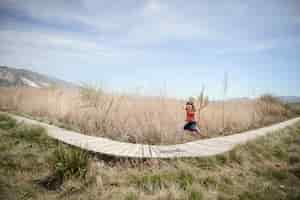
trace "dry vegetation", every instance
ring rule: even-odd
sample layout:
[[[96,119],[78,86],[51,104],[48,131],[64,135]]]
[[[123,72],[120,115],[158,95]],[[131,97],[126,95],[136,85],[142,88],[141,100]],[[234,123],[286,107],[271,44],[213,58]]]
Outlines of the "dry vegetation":
[[[57,199],[76,200],[80,199],[99,200],[105,199],[132,200],[142,199],[147,200],[163,199],[176,200],[263,200],[298,200],[300,196],[300,123],[294,126],[248,143],[243,146],[238,147],[227,153],[211,157],[187,159],[157,160],[137,160],[121,159],[99,155],[94,155],[66,145],[61,144],[47,137],[44,129],[34,126],[29,126],[22,124],[18,124],[10,117],[0,114],[0,199],[6,200],[35,199],[46,199],[52,200]]]
[[[184,134],[182,130],[185,115],[183,107],[185,102],[179,100],[162,97],[150,97],[117,95],[107,94],[100,88],[85,86],[78,90],[65,90],[53,88],[46,89],[24,88],[0,88],[0,107],[25,115],[49,122],[67,128],[77,130],[85,134],[99,136],[103,136],[122,141],[126,141],[136,143],[161,144],[168,144],[181,143],[189,140],[200,139],[189,134]],[[224,128],[223,125],[223,104],[220,102],[210,102],[207,106],[207,98],[201,94],[196,103],[205,107],[201,112],[200,120],[198,122],[203,134],[207,137],[213,137],[225,134],[231,134],[258,127],[284,120],[291,116],[291,113],[287,107],[271,96],[267,95],[255,100],[245,100],[225,102],[224,111]]]

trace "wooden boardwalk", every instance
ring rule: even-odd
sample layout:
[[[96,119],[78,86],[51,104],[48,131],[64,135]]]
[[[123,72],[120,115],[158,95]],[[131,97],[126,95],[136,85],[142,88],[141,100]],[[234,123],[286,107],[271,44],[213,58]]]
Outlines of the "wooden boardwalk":
[[[266,127],[228,136],[206,139],[181,144],[171,145],[155,145],[137,144],[120,142],[101,137],[96,137],[85,135],[72,131],[70,131],[51,125],[12,114],[8,114],[19,122],[23,122],[29,124],[38,125],[45,128],[49,136],[65,143],[79,147],[86,150],[103,154],[120,157],[137,158],[164,158],[187,157],[200,157],[216,155],[229,151],[237,145],[242,144],[248,141],[267,134],[287,127],[292,125],[300,120],[300,117]]]

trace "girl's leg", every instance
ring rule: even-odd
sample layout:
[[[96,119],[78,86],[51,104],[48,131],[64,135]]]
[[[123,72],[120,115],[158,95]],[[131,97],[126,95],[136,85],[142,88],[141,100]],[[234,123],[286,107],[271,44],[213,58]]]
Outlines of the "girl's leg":
[[[193,127],[193,131],[200,135],[202,135],[200,130],[199,127],[198,127],[196,122],[194,122]]]
[[[187,130],[187,125],[189,124],[185,124],[183,129],[186,130]]]
[[[185,130],[190,130],[191,128],[191,123],[189,122],[185,124],[184,129]]]

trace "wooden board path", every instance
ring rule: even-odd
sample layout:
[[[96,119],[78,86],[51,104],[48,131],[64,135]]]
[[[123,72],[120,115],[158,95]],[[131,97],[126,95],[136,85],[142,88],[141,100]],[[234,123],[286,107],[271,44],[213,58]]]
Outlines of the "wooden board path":
[[[237,134],[195,141],[182,144],[168,145],[155,145],[137,144],[115,141],[107,138],[84,135],[76,132],[63,129],[58,127],[34,120],[12,114],[6,113],[8,114],[19,122],[23,122],[27,124],[38,125],[45,128],[49,136],[65,143],[90,151],[113,156],[133,158],[164,158],[187,157],[202,157],[220,154],[228,151],[232,149],[237,145],[243,144],[260,136],[262,136],[287,127],[292,125],[300,120],[300,117],[292,119],[273,125]]]

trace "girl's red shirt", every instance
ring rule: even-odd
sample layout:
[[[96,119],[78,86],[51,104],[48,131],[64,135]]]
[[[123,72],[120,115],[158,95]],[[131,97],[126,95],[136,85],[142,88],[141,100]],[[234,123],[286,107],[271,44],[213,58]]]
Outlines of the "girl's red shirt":
[[[186,110],[186,121],[189,122],[195,122],[195,112],[194,111],[190,111]]]

